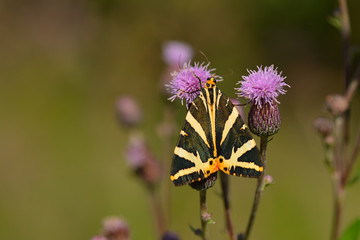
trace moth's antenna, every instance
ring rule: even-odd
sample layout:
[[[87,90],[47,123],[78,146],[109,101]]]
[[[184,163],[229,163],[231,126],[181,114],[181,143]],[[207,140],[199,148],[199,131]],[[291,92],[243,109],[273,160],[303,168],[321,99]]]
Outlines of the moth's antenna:
[[[201,79],[193,72],[193,75],[199,80],[199,84],[200,88],[198,89],[202,89]]]
[[[201,55],[203,55],[207,62],[210,62],[205,53],[204,54],[201,50],[199,51]]]
[[[251,100],[249,100],[249,101],[245,103],[235,104],[233,105],[236,106],[245,106],[251,103]]]

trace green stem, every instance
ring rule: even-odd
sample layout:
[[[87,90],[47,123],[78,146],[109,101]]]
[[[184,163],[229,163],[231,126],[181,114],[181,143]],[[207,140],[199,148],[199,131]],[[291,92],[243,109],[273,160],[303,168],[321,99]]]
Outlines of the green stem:
[[[232,221],[230,211],[229,191],[229,176],[222,172],[220,172],[221,185],[222,189],[224,206],[226,218],[226,226],[229,237],[230,240],[234,240],[234,233]]]
[[[198,191],[200,192],[200,216],[202,228],[202,239],[204,240],[208,240],[207,231],[207,224],[208,220],[207,218],[208,212],[207,214],[206,197],[206,189]]]
[[[249,237],[251,230],[253,226],[256,215],[260,201],[261,196],[264,189],[264,180],[266,165],[266,150],[267,146],[268,138],[267,136],[263,136],[261,137],[260,150],[261,157],[263,164],[263,171],[262,175],[258,178],[257,186],[255,194],[252,208],[247,227],[244,239],[245,240],[249,239]]]
[[[344,130],[345,117],[339,116],[335,118],[334,136],[335,138],[335,146],[334,150],[335,154],[334,165],[334,171],[332,175],[333,185],[334,206],[333,209],[333,220],[331,232],[331,240],[337,240],[339,237],[343,208],[344,187],[343,182],[344,163],[345,157],[344,152],[344,137],[345,137],[344,133],[345,129]]]
[[[335,171],[333,175],[333,184],[334,190],[333,188],[334,200],[334,204],[333,223],[331,236],[331,240],[338,240],[339,238],[341,223],[343,209],[344,197],[344,186],[342,183],[341,178],[341,174],[339,174],[339,171]]]

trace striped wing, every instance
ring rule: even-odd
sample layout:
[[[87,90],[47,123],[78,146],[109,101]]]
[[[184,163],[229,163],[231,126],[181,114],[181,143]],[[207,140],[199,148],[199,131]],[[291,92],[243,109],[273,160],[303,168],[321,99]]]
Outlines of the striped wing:
[[[199,96],[193,101],[186,116],[185,123],[183,128],[180,133],[180,137],[177,146],[175,147],[173,160],[170,173],[171,179],[176,186],[187,184],[195,181],[199,181],[209,175],[206,172],[208,168],[208,160],[213,158],[213,143],[210,129],[211,125],[207,112],[207,106],[204,102],[204,96],[202,92],[200,92]]]
[[[260,176],[263,170],[262,164],[258,148],[247,127],[242,120],[237,110],[226,96],[225,97],[212,81],[213,86],[203,88],[198,96],[191,105],[186,117],[184,126],[180,133],[180,138],[175,149],[170,174],[170,178],[176,186],[182,185],[201,180],[208,177],[219,170],[231,175],[251,177],[256,177]]]
[[[224,172],[231,175],[250,177],[256,177],[260,176],[263,170],[263,165],[261,160],[259,151],[253,138],[248,128],[241,118],[236,108],[234,107],[229,98],[223,95],[219,89],[218,92],[218,98],[216,120],[216,141],[219,151],[219,168]]]

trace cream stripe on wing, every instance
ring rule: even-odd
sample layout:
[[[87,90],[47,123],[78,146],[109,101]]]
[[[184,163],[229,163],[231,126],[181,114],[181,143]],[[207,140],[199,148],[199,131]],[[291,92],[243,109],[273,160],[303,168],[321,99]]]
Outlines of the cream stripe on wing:
[[[188,136],[188,135],[185,131],[181,130],[180,133],[180,135],[184,136]]]
[[[216,107],[218,111],[219,105],[220,98],[222,94],[221,91],[218,91],[217,100]]]
[[[207,104],[205,98],[203,94],[203,92],[200,92],[199,96],[202,101],[204,105],[205,110],[208,111]]]
[[[206,135],[202,127],[198,121],[193,117],[190,110],[186,116],[186,120],[191,126],[195,131],[203,140],[208,147],[210,148],[210,146],[207,140]]]
[[[224,161],[224,165],[226,165],[230,168],[232,166],[241,167],[249,169],[254,169],[257,171],[263,171],[263,167],[261,167],[252,162],[238,162],[238,158],[242,156],[244,154],[252,149],[256,146],[255,140],[253,139],[250,140],[242,145],[242,146],[235,151],[233,150],[236,148],[233,148],[232,152],[231,157],[230,159],[226,159],[226,161]]]
[[[192,153],[191,153],[184,149],[179,147],[176,147],[174,151],[174,154],[191,162],[195,164],[195,166],[193,167],[188,168],[179,170],[177,173],[172,176],[171,177],[172,182],[173,181],[177,179],[181,176],[187,175],[192,173],[195,172],[199,171],[199,169],[204,169],[208,164],[207,162],[203,163],[201,160],[199,152],[197,150],[197,156],[196,156]]]
[[[233,107],[233,109],[231,113],[226,121],[224,125],[224,129],[222,133],[222,138],[220,144],[221,146],[224,141],[230,130],[233,126],[236,120],[239,115],[239,114],[235,107]]]

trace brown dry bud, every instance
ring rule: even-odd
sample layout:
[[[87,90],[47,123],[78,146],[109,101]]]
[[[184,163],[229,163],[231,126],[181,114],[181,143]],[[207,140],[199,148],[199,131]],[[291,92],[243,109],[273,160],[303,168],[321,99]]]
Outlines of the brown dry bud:
[[[330,119],[322,117],[318,117],[320,118],[315,119],[313,123],[314,129],[323,137],[327,137],[332,135],[334,127],[334,125],[333,123]]]
[[[116,217],[107,217],[103,222],[104,236],[105,236],[110,240],[129,240],[130,238],[130,233],[128,225],[123,219]]]
[[[348,102],[344,96],[336,94],[332,95],[328,95],[325,100],[325,103],[326,107],[331,114],[335,116],[341,115],[342,114],[347,110],[349,106]]]

